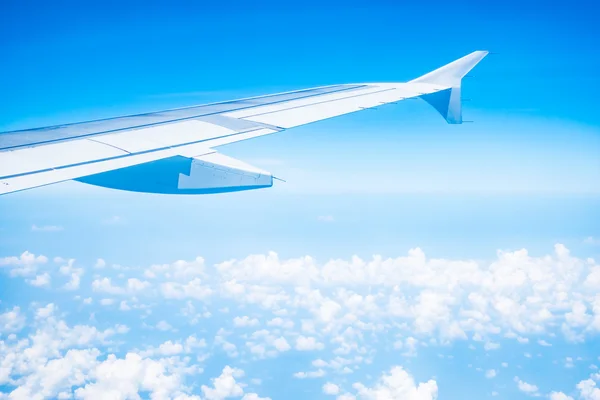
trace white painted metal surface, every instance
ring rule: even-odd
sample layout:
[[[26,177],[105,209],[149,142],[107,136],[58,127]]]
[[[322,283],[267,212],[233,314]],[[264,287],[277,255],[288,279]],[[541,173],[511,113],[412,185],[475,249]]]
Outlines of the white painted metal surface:
[[[241,190],[272,186],[272,174],[217,153],[214,147],[262,136],[301,125],[395,102],[408,98],[421,97],[433,106],[451,124],[462,124],[460,94],[462,78],[488,53],[484,51],[477,51],[407,83],[371,83],[336,85],[159,112],[31,130],[0,133],[0,195],[73,179],[93,184],[120,189],[161,193],[194,194]]]

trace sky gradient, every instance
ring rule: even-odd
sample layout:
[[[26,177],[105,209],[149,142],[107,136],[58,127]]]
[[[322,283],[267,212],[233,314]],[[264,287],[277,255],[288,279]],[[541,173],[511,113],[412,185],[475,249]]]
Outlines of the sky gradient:
[[[157,110],[331,84],[410,80],[475,50],[492,51],[463,82],[464,118],[474,123],[450,126],[424,101],[406,101],[219,148],[221,152],[263,168],[286,180],[264,190],[205,196],[172,196],[121,192],[70,182],[0,197],[0,398],[90,398],[110,392],[125,398],[156,398],[335,399],[406,398],[410,399],[521,398],[536,396],[557,400],[598,398],[600,310],[600,117],[597,111],[600,57],[594,49],[600,35],[595,19],[599,6],[578,0],[554,7],[545,2],[404,2],[174,2],[45,2],[9,0],[0,4],[0,90],[3,97],[0,132]]]

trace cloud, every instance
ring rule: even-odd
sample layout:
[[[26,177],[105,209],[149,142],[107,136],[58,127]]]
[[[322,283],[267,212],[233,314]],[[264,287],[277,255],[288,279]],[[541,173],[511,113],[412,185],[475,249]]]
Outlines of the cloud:
[[[77,306],[85,310],[85,317],[95,312],[95,326],[63,327],[56,304],[36,308],[35,324],[49,326],[51,340],[36,336],[50,350],[67,337],[74,342],[78,336],[83,343],[49,352],[36,346],[34,350],[47,360],[65,358],[69,350],[91,350],[85,353],[74,352],[68,356],[99,365],[113,352],[118,352],[115,361],[125,362],[127,353],[158,362],[164,367],[163,376],[178,376],[181,393],[192,396],[182,380],[186,373],[175,368],[202,370],[202,360],[217,354],[239,363],[276,357],[293,350],[301,352],[318,351],[295,368],[293,378],[304,379],[328,377],[340,387],[337,396],[373,398],[377,393],[437,397],[437,385],[434,380],[419,384],[402,368],[388,370],[376,384],[341,387],[349,382],[362,381],[358,377],[381,351],[389,352],[391,357],[414,357],[426,347],[446,346],[456,341],[473,341],[473,349],[489,351],[510,347],[512,341],[534,347],[560,343],[561,338],[571,342],[585,340],[600,333],[600,296],[595,277],[600,267],[594,260],[574,257],[563,245],[557,245],[550,255],[532,256],[526,250],[500,251],[488,262],[463,259],[430,258],[418,247],[399,257],[387,258],[376,255],[368,259],[357,257],[319,261],[312,257],[281,258],[275,253],[257,254],[208,266],[202,257],[146,267],[122,267],[97,270],[89,281],[78,279],[83,270],[66,257],[46,266],[47,258],[26,252],[20,256],[0,259],[3,270],[16,277],[23,276],[26,282],[47,273],[57,291],[70,287]],[[125,333],[126,328],[114,326],[99,328],[112,313],[136,320],[140,317],[147,337],[160,337],[156,342],[144,339],[143,349],[128,349],[114,337]],[[17,332],[26,325],[19,307],[6,309],[0,316],[0,329]],[[185,337],[164,337],[186,329],[208,332],[207,340],[195,338],[197,347]],[[530,394],[541,395],[537,386],[516,379],[516,386]],[[98,379],[74,380],[74,387],[84,388]],[[34,373],[27,369],[19,376],[11,366],[9,374],[13,380]],[[595,381],[580,384],[585,393],[594,393]],[[489,379],[497,376],[498,369],[478,370]],[[223,319],[204,324],[197,321],[210,317]],[[232,331],[209,332],[225,325]],[[244,389],[241,378],[234,377],[235,384]],[[206,390],[218,390],[204,380]],[[132,326],[128,337],[136,334],[136,326]],[[97,298],[92,299],[87,292],[91,288]],[[110,352],[103,348],[114,340]],[[243,393],[249,398],[259,398],[253,393]],[[59,378],[66,383],[75,377]],[[115,307],[99,309],[98,304]],[[229,314],[219,315],[226,307]],[[100,352],[94,360],[94,348]],[[117,308],[129,313],[114,312]]]
[[[200,386],[206,400],[221,400],[232,397],[239,397],[243,396],[242,400],[271,400],[268,398],[261,398],[255,393],[248,393],[244,394],[243,386],[235,380],[244,376],[244,371],[237,368],[233,368],[229,366],[225,366],[222,371],[221,375],[219,377],[212,379],[212,387],[204,385]]]
[[[38,256],[25,250],[19,257],[8,257],[0,258],[0,268],[7,268],[11,276],[31,276],[35,274],[39,267],[47,263],[48,261],[48,257],[42,255]]]
[[[251,318],[247,316],[242,316],[244,317],[236,317],[233,319],[233,323],[235,327],[249,327],[256,326],[260,323],[259,322],[256,318]]]
[[[20,307],[15,306],[9,311],[0,314],[0,333],[15,332],[19,331],[25,326],[26,318],[22,315],[20,311]]]
[[[156,329],[160,330],[161,331],[168,331],[173,329],[173,327],[167,322],[163,320],[160,320],[156,325]]]
[[[35,279],[28,280],[28,283],[33,286],[40,287],[46,287],[50,286],[50,282],[51,280],[50,276],[47,272],[36,276]]]
[[[126,283],[123,287],[114,285],[112,283],[111,278],[106,277],[101,279],[95,279],[92,283],[92,290],[96,292],[117,295],[134,294],[132,293],[140,292],[150,287],[152,285],[147,281],[143,281],[137,278],[129,278]]]
[[[565,360],[565,368],[573,368],[574,366],[573,358],[571,357],[566,357]]]
[[[583,242],[586,244],[593,245],[600,245],[600,240],[599,238],[595,238],[591,236],[590,236],[586,238],[585,238]]]
[[[324,384],[322,388],[324,394],[331,395],[336,395],[340,393],[340,389],[338,385],[328,382]]]
[[[562,392],[551,392],[548,397],[549,397],[550,400],[574,400],[573,397],[569,396]]]
[[[274,346],[278,351],[283,352],[287,351],[291,349],[291,347],[287,341],[284,337],[279,337],[272,342]]]
[[[598,388],[596,382],[599,376],[598,374],[593,374],[594,379],[590,378],[579,382],[576,386],[579,391],[581,400],[596,400],[600,399],[600,388]]]
[[[52,225],[38,226],[34,224],[33,226],[32,224],[31,230],[35,232],[55,232],[62,231],[65,229],[61,226]]]
[[[300,335],[296,340],[296,344],[295,346],[296,350],[302,351],[306,351],[321,350],[324,348],[324,344],[319,342],[313,337],[307,337]]]
[[[515,376],[514,380],[517,384],[518,389],[522,392],[523,392],[529,395],[537,395],[539,390],[537,386],[533,384],[528,383],[521,380],[517,377]]]
[[[315,371],[303,372],[298,372],[293,374],[294,377],[299,379],[314,378],[319,378],[325,376],[326,372],[321,369],[319,369]]]
[[[357,392],[357,396],[362,399],[368,400],[385,399],[428,400],[432,400],[437,399],[438,389],[437,384],[435,380],[430,380],[424,383],[415,384],[413,377],[405,370],[399,366],[395,366],[390,369],[389,373],[384,373],[373,387],[370,388],[360,383],[356,383],[352,386]]]
[[[170,299],[181,299],[190,298],[199,300],[203,300],[211,295],[214,291],[208,285],[204,285],[202,279],[196,278],[187,283],[169,282],[161,284],[161,292],[164,297]]]

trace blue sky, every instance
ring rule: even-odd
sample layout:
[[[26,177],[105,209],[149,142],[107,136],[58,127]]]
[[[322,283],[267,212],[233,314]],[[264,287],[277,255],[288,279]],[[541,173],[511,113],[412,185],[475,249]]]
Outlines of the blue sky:
[[[406,102],[351,115],[220,148],[223,153],[249,162],[288,180],[269,189],[220,195],[180,197],[120,192],[70,182],[0,197],[0,398],[97,398],[99,392],[121,393],[119,398],[204,398],[339,399],[401,398],[418,399],[511,398],[594,399],[599,397],[600,255],[600,119],[597,109],[600,57],[593,49],[600,33],[594,20],[597,5],[575,1],[563,6],[510,0],[491,5],[478,2],[428,2],[425,6],[398,2],[231,2],[222,5],[202,2],[68,2],[4,1],[0,7],[0,87],[3,96],[0,131],[86,120],[337,83],[410,80],[477,49],[493,51],[463,82],[464,118],[476,122],[451,127],[425,101]]]

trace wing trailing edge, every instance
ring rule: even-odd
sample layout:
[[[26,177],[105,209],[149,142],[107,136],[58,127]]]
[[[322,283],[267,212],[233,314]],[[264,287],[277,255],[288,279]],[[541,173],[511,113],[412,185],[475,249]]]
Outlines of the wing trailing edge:
[[[166,194],[208,194],[239,191],[271,187],[274,183],[272,174],[238,160],[213,151],[210,153],[194,157],[175,156],[75,179],[80,182],[108,188],[138,192]]]

